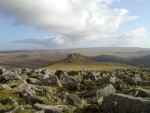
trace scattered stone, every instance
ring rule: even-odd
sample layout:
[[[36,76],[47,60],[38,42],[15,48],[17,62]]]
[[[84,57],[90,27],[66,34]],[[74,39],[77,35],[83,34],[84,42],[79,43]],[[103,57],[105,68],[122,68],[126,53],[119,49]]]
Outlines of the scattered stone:
[[[111,71],[63,71],[59,70],[55,72],[50,72],[44,69],[31,69],[27,68],[21,69],[20,68],[14,69],[6,69],[0,66],[0,113],[150,113],[150,101],[148,100],[150,97],[150,83],[149,79],[150,71],[138,69],[123,69]]]

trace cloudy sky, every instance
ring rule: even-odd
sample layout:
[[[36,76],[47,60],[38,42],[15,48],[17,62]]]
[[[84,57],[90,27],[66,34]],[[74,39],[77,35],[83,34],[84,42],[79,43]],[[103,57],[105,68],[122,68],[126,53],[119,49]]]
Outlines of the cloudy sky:
[[[137,47],[150,48],[150,34],[149,32],[150,26],[149,22],[150,18],[149,8],[150,0],[0,0],[0,50],[19,49],[27,49],[60,48],[65,48],[88,47]]]

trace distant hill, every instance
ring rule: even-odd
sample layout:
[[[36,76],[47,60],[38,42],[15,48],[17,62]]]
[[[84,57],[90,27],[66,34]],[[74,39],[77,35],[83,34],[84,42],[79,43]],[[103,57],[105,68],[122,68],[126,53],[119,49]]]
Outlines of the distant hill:
[[[0,65],[2,65],[12,67],[23,67],[38,68],[53,64],[54,64],[61,61],[61,62],[68,63],[81,63],[79,64],[91,63],[95,62],[98,63],[103,62],[110,63],[117,63],[133,65],[141,66],[149,66],[150,68],[150,49],[138,48],[133,48],[113,47],[98,47],[96,48],[87,48],[67,49],[59,49],[39,50],[27,50],[7,51],[1,51],[0,54]]]
[[[127,58],[124,58],[115,56],[107,55],[100,55],[102,56],[98,56],[94,57],[97,62],[107,62],[118,63],[132,65],[137,66],[141,66],[150,67],[150,55],[138,57],[132,58],[134,57],[130,58],[131,57]]]
[[[130,59],[129,58],[125,58],[116,56],[108,55],[99,55],[101,56],[92,57],[98,62],[106,62],[119,63],[124,63],[129,64],[126,62]]]
[[[148,56],[145,56],[137,58],[133,58],[128,61],[128,64],[130,64],[142,66],[150,67],[150,55],[146,55]]]
[[[144,48],[137,48],[133,47],[135,48],[129,47],[97,47],[95,48],[85,48],[71,49],[65,50],[69,53],[79,53],[85,56],[96,56],[105,55],[118,56],[116,57],[131,58],[140,57],[148,55],[150,55],[150,49]]]

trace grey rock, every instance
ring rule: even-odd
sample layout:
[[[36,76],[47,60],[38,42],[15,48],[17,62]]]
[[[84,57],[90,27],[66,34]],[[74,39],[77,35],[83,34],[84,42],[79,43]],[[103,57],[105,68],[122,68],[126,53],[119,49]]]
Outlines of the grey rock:
[[[136,97],[149,97],[150,99],[150,90],[141,88],[142,87],[136,88],[131,89],[125,93]]]
[[[69,89],[70,90],[74,90],[78,89],[78,88],[80,84],[80,82],[73,78],[65,75],[63,76],[61,76],[60,79],[59,79],[63,87]]]
[[[27,84],[24,84],[20,86],[17,90],[17,91],[21,98],[22,97],[24,99],[27,104],[31,104],[32,105],[36,103],[42,103],[42,101],[35,95],[35,91],[34,91],[33,87]]]
[[[111,95],[107,97],[105,97],[103,102],[101,106],[102,111],[105,113],[150,113],[150,101],[148,100],[144,100],[144,99],[131,96],[122,94],[114,94],[112,95]]]
[[[73,94],[65,93],[63,97],[64,104],[65,103],[69,105],[73,105],[79,107],[80,107],[82,103],[81,100],[77,95]]]
[[[27,83],[32,84],[38,85],[40,82],[40,81],[34,78],[30,78],[26,79]]]
[[[6,72],[2,74],[4,75],[0,75],[0,83],[7,83],[9,81],[14,80],[18,80],[19,79],[16,73],[9,71],[6,71]]]
[[[93,74],[95,73],[89,72],[87,74],[83,76],[84,81],[85,80],[89,80],[94,81],[96,80],[96,76]]]
[[[34,107],[39,110],[43,110],[44,112],[45,113],[62,113],[63,109],[59,107],[55,106],[48,105],[40,104],[34,104]]]
[[[41,80],[41,85],[45,85],[50,86],[57,85],[57,77],[54,75],[50,75],[49,77],[45,79],[45,78]]]
[[[116,93],[116,89],[114,88],[112,84],[111,84],[107,85],[107,86],[103,88],[98,90],[97,92],[97,96],[100,97],[105,97],[113,94]]]
[[[109,80],[110,82],[110,83],[114,84],[118,81],[117,77],[113,76],[112,77],[111,76]]]
[[[5,68],[1,67],[0,68],[0,75],[1,75],[7,70]]]

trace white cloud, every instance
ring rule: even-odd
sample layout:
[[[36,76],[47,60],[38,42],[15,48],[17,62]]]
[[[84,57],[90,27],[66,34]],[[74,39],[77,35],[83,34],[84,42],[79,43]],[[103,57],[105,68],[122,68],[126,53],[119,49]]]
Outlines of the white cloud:
[[[150,40],[147,35],[148,34],[147,30],[143,27],[140,27],[136,28],[125,34],[124,37],[126,40],[126,42],[128,46],[143,47],[148,47],[148,45],[150,42]]]
[[[86,43],[90,48],[92,44],[93,45],[101,47],[139,47],[150,48],[150,40],[148,36],[148,31],[143,27],[137,27],[137,28],[130,30],[131,31],[121,33],[117,32],[109,34],[105,34],[101,35],[101,38],[97,39],[98,38],[93,39],[95,38],[90,39],[86,39]],[[85,42],[85,40],[81,40],[83,41],[80,41],[80,45],[83,46],[83,45],[86,46],[84,42]]]
[[[50,41],[59,45],[66,45],[64,46],[71,45],[67,43],[72,43],[79,44],[82,42],[99,41],[97,42],[103,41],[102,45],[106,43],[106,45],[110,46],[110,43],[115,43],[119,40],[121,39],[116,36],[117,32],[118,34],[118,29],[124,24],[137,18],[137,16],[131,16],[128,14],[128,10],[123,8],[112,8],[111,6],[114,1],[118,1],[119,2],[121,0],[0,0],[0,12],[6,14],[7,17],[8,15],[13,16],[16,20],[16,22],[22,24],[35,27],[36,28],[43,29],[49,32],[49,33],[53,33],[56,34],[56,38],[50,38],[49,42]],[[142,38],[143,33],[144,35],[144,29],[137,29],[134,31],[130,32],[124,36],[128,37],[132,36],[139,37],[140,34]],[[39,39],[42,40],[46,40],[44,39]]]
[[[63,37],[62,36],[58,36],[51,41],[57,44],[57,45],[61,45],[65,44],[65,41]]]

